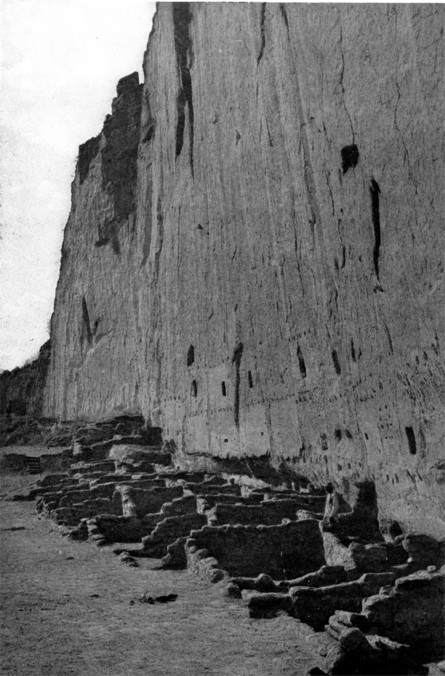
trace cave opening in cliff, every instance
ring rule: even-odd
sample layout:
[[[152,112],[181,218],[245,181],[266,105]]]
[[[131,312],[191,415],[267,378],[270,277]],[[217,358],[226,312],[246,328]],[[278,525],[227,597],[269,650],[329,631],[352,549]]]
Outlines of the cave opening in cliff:
[[[222,394],[225,398],[226,394],[226,385],[224,381],[222,381],[221,386]]]
[[[299,345],[297,345],[297,357],[298,359],[300,372],[303,378],[306,378],[306,368],[304,359]]]
[[[251,371],[249,369],[248,374],[248,378],[249,388],[252,389],[253,387],[253,380]]]
[[[190,345],[187,354],[187,366],[191,366],[194,363],[195,359],[195,355],[194,346],[192,345]]]
[[[409,453],[414,456],[417,452],[417,447],[415,435],[414,431],[412,426],[408,426],[406,427],[405,428],[405,432],[407,437],[409,449]]]
[[[341,149],[342,167],[343,175],[347,172],[349,168],[353,168],[357,165],[359,157],[359,153],[358,148],[356,144],[352,144],[344,147]]]
[[[197,397],[198,389],[196,380],[194,380],[193,379],[191,388],[192,394],[192,395],[195,399]]]

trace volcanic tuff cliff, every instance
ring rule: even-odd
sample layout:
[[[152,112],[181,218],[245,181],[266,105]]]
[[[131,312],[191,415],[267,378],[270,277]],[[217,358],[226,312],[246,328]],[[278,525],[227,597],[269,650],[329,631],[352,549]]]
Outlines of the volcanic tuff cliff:
[[[443,293],[444,135],[444,8],[438,5],[343,5],[187,3],[159,3],[144,61],[145,82],[140,86],[136,73],[122,80],[101,134],[81,147],[72,193],[72,208],[65,232],[51,335],[51,360],[45,393],[44,414],[63,418],[96,417],[120,410],[141,411],[152,424],[162,426],[165,439],[174,441],[183,463],[211,464],[213,458],[246,456],[265,459],[318,480],[336,479],[347,496],[354,479],[368,477],[376,480],[381,516],[392,515],[405,525],[438,535],[444,527],[444,369],[440,342],[444,335]]]

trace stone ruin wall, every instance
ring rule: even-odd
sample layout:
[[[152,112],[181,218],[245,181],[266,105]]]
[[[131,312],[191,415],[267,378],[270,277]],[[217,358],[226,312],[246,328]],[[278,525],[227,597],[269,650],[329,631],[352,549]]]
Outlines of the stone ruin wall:
[[[174,443],[183,465],[210,465],[213,458],[248,456],[269,459],[317,481],[335,480],[346,495],[356,478],[375,478],[381,516],[392,516],[408,527],[436,535],[444,532],[444,372],[440,341],[443,336],[443,248],[444,102],[443,8],[437,5],[349,5],[159,3],[144,62],[145,82],[141,86],[134,75],[122,81],[101,135],[82,146],[72,192],[72,208],[66,228],[51,332],[52,350],[44,403],[44,414],[65,419],[102,416],[117,411],[140,411]]]

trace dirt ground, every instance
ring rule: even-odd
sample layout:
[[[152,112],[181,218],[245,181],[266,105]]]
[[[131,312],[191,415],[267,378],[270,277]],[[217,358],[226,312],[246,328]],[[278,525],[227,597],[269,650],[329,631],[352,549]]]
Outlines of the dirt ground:
[[[1,673],[9,675],[91,675],[122,676],[144,673],[151,676],[190,675],[265,676],[282,674],[304,676],[314,663],[308,641],[309,628],[284,615],[271,620],[251,620],[241,601],[224,600],[217,586],[204,583],[186,571],[155,571],[158,560],[140,559],[141,568],[130,568],[119,561],[110,548],[98,548],[90,542],[76,543],[66,540],[53,522],[38,517],[31,502],[12,502],[7,500],[9,493],[25,488],[31,477],[3,477],[0,492],[1,559],[0,563],[1,601]],[[138,603],[138,599],[145,592],[154,595],[175,593],[179,596],[174,603],[151,605]]]

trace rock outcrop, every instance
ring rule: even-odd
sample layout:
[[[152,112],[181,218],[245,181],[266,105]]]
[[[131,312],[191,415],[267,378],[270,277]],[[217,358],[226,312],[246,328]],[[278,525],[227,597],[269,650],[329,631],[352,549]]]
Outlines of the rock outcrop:
[[[186,3],[159,3],[144,61],[144,84],[134,74],[122,80],[102,133],[82,146],[72,189],[72,209],[65,231],[60,274],[51,329],[51,361],[44,394],[44,415],[61,418],[96,417],[118,412],[140,413],[153,425],[160,426],[184,468],[209,468],[246,456],[319,483],[331,478],[349,500],[358,480],[375,481],[381,518],[398,520],[402,527],[440,537],[445,525],[443,446],[444,433],[443,298],[443,216],[444,10],[440,5],[345,5]]]
[[[37,358],[24,366],[10,371],[5,371],[0,374],[0,415],[14,415],[43,416],[43,396],[51,354],[51,344],[48,340],[40,349]]]

